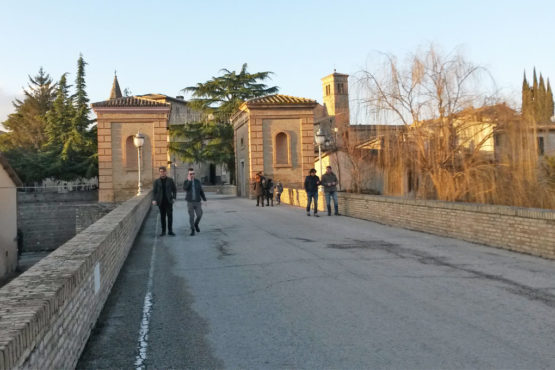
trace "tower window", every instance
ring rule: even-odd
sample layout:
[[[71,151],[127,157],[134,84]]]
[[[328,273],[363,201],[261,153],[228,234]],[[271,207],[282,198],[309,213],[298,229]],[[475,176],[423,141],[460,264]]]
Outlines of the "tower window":
[[[344,85],[343,83],[339,83],[338,82],[337,87],[338,94],[343,94],[345,93],[344,89]]]
[[[541,155],[539,156],[544,155],[545,151],[544,144],[544,137],[538,137],[538,154]]]
[[[325,86],[325,95],[328,96],[331,94],[331,88],[329,84]]]

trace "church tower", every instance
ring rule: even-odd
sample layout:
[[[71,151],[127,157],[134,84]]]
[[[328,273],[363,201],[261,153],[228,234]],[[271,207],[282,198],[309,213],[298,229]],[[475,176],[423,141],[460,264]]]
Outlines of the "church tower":
[[[334,69],[334,73],[322,78],[323,98],[324,105],[327,111],[328,116],[335,118],[335,124],[337,128],[341,127],[348,126],[350,121],[348,88],[348,79],[349,75],[337,73]]]

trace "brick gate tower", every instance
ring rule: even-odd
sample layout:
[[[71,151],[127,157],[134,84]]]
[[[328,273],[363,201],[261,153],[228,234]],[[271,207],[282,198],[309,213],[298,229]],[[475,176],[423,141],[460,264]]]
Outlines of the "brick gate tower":
[[[99,170],[99,202],[119,202],[129,199],[137,192],[138,174],[138,161],[137,150],[133,143],[133,136],[139,131],[146,137],[142,151],[141,178],[143,187],[147,189],[151,187],[153,181],[158,175],[158,167],[168,165],[168,124],[171,108],[171,104],[140,97],[123,97],[118,83],[117,76],[115,76],[109,100],[91,104],[93,109],[97,116],[98,154]]]

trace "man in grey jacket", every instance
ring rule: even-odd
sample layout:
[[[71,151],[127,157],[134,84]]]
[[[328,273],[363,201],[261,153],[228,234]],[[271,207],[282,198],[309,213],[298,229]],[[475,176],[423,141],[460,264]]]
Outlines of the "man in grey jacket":
[[[321,182],[324,187],[324,190],[327,208],[328,216],[331,216],[331,198],[333,198],[335,215],[339,215],[338,209],[337,186],[338,181],[336,175],[332,171],[331,166],[326,166],[326,173],[322,177]]]
[[[203,213],[201,203],[201,199],[205,202],[207,201],[203,190],[201,182],[195,178],[195,173],[193,168],[189,168],[188,173],[188,177],[184,184],[184,189],[187,193],[185,198],[187,202],[191,231],[190,235],[193,236],[195,235],[195,231],[200,233],[199,223],[201,219]],[[196,213],[196,219],[194,218]]]
[[[160,166],[159,171],[160,177],[154,181],[153,188],[153,199],[152,204],[159,207],[161,219],[161,226],[162,230],[160,236],[164,236],[166,233],[166,216],[167,218],[168,235],[175,236],[172,230],[173,214],[173,204],[176,198],[176,194],[177,192],[175,183],[171,177],[167,177],[166,168]]]

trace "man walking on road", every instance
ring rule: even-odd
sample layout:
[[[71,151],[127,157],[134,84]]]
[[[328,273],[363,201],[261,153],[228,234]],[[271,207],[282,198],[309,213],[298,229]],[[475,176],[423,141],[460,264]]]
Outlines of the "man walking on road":
[[[193,168],[189,168],[187,180],[184,183],[184,189],[187,193],[185,198],[187,202],[191,231],[190,235],[193,236],[195,235],[195,231],[200,233],[199,223],[201,219],[203,213],[201,203],[201,199],[205,202],[207,201],[200,181],[195,178],[195,173]]]
[[[314,200],[314,216],[319,218],[318,211],[318,187],[320,184],[320,180],[318,176],[316,176],[316,169],[311,169],[305,179],[304,186],[307,196],[307,205],[306,209],[307,213],[307,216],[310,216],[310,210],[312,199]]]
[[[334,204],[334,214],[338,216],[339,215],[338,209],[337,186],[337,179],[336,175],[332,171],[331,166],[326,166],[326,173],[322,177],[322,184],[324,188],[325,197],[327,206],[328,216],[331,216],[331,198],[333,198]]]
[[[167,218],[168,235],[175,236],[172,230],[173,214],[173,204],[176,198],[176,192],[177,192],[175,183],[173,179],[167,176],[166,167],[160,167],[159,170],[160,177],[154,181],[153,188],[153,199],[152,204],[159,207],[161,219],[161,228],[162,230],[160,236],[164,236],[166,233],[166,216]]]

